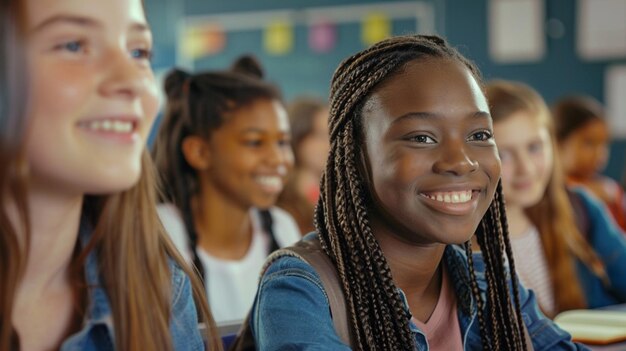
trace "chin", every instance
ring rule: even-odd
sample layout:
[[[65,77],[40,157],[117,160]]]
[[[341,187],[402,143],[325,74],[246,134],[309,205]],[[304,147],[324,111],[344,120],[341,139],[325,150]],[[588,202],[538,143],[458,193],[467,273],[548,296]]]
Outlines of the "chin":
[[[105,195],[119,193],[126,191],[136,186],[142,173],[138,172],[135,174],[127,174],[123,176],[97,177],[92,178],[92,182],[90,184],[86,184],[85,188],[88,190],[84,192],[91,195]]]

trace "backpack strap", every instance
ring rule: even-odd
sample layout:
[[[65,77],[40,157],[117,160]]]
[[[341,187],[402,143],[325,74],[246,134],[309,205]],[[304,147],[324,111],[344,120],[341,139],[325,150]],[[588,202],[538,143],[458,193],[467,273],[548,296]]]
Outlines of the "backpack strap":
[[[319,276],[329,302],[329,308],[335,331],[344,344],[351,346],[353,345],[348,323],[348,312],[346,307],[345,298],[338,274],[336,269],[330,258],[322,249],[317,235],[313,234],[309,234],[291,247],[283,248],[273,252],[267,259],[261,271],[261,276],[265,273],[270,265],[281,257],[288,256],[295,257],[302,260],[312,266]],[[248,314],[234,342],[229,349],[231,351],[250,351],[255,350],[256,346],[250,327],[250,314]]]
[[[269,256],[262,270],[262,275],[272,263],[278,259],[285,256],[292,256],[300,259],[312,266],[319,276],[329,302],[329,308],[335,331],[344,344],[351,345],[351,336],[348,324],[348,313],[345,301],[345,297],[342,286],[339,279],[338,273],[330,258],[324,251],[316,234],[311,233],[292,246],[277,250]]]

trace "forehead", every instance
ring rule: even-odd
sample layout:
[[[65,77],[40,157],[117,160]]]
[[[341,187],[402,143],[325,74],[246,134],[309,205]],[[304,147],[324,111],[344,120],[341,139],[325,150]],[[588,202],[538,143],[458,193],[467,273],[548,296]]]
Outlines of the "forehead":
[[[67,16],[85,18],[107,27],[118,28],[126,30],[132,24],[145,24],[146,20],[143,7],[142,0],[26,0],[26,7],[28,24],[31,29],[52,18]]]
[[[536,141],[538,138],[548,136],[549,134],[547,125],[535,114],[529,111],[521,110],[516,112],[504,119],[494,123],[494,134],[498,147],[505,147],[517,145],[523,145],[527,143]]]
[[[397,73],[385,81],[375,90],[367,101],[366,106],[382,108],[392,116],[399,116],[412,112],[431,112],[445,115],[458,112],[477,111],[483,111],[488,112],[488,106],[481,88],[473,75],[465,65],[453,59],[441,58],[428,58],[413,61],[408,63]]]
[[[244,106],[240,107],[225,115],[224,127],[235,130],[246,129],[251,129],[264,130],[270,128],[272,129],[289,130],[289,120],[286,112],[281,102],[276,100],[264,99],[258,99]]]

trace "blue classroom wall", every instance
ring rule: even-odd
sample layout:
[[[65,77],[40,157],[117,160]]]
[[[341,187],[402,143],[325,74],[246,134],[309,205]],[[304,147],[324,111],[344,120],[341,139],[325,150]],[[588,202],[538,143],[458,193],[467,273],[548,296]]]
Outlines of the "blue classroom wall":
[[[564,35],[556,40],[546,35],[546,54],[542,62],[519,64],[497,64],[490,59],[488,52],[488,35],[487,0],[430,0],[436,10],[436,29],[463,53],[475,61],[481,69],[486,80],[500,78],[523,81],[536,88],[550,104],[563,95],[574,93],[588,94],[604,102],[604,75],[606,67],[611,64],[626,64],[626,59],[591,62],[586,62],[577,57],[575,43],[576,1],[546,0],[546,19],[554,18],[562,22],[565,30]],[[287,100],[303,93],[326,97],[332,72],[342,59],[363,48],[360,41],[359,24],[338,24],[338,44],[333,52],[326,54],[315,54],[308,48],[306,26],[295,26],[295,51],[283,57],[267,55],[262,49],[262,31],[245,31],[228,33],[227,45],[223,53],[197,60],[194,65],[198,69],[214,69],[225,68],[241,53],[252,52],[260,58],[267,72],[268,79],[280,85]],[[222,1],[190,0],[181,1],[161,0],[146,0],[146,5],[155,36],[155,53],[154,68],[158,70],[173,66],[176,62],[176,32],[180,19],[187,15],[210,15],[225,13],[308,8],[313,7],[373,3],[385,3],[378,0],[244,0]],[[604,173],[620,180],[626,159],[626,140],[616,140],[612,146],[611,158]],[[414,20],[393,20],[393,34],[402,34],[413,31],[416,24]]]
[[[289,101],[295,97],[304,94],[327,98],[331,78],[334,71],[341,61],[357,51],[367,48],[360,42],[360,24],[342,24],[337,26],[337,44],[335,49],[328,53],[320,54],[312,52],[309,48],[307,40],[308,29],[304,25],[295,27],[295,41],[292,53],[284,56],[275,56],[267,54],[263,51],[261,31],[255,31],[235,32],[229,35],[228,47],[222,53],[196,61],[195,68],[199,70],[224,68],[229,66],[240,54],[248,52],[253,53],[262,63],[269,80],[279,84],[286,100]],[[393,22],[393,34],[411,33],[415,31],[416,25],[415,20],[399,20]]]

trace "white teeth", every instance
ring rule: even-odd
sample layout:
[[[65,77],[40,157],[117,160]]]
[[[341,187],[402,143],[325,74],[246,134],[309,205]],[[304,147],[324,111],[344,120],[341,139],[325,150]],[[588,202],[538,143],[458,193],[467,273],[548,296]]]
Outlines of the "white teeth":
[[[128,121],[112,120],[103,120],[99,121],[93,121],[84,125],[89,129],[98,131],[102,131],[118,133],[128,133],[132,132],[133,128],[133,122]]]
[[[281,177],[273,176],[258,176],[255,178],[257,182],[265,186],[276,188],[282,188],[283,183]]]
[[[450,192],[443,193],[439,193],[427,195],[428,194],[421,194],[433,200],[446,203],[464,203],[470,201],[472,198],[472,193],[471,189],[466,191]]]

